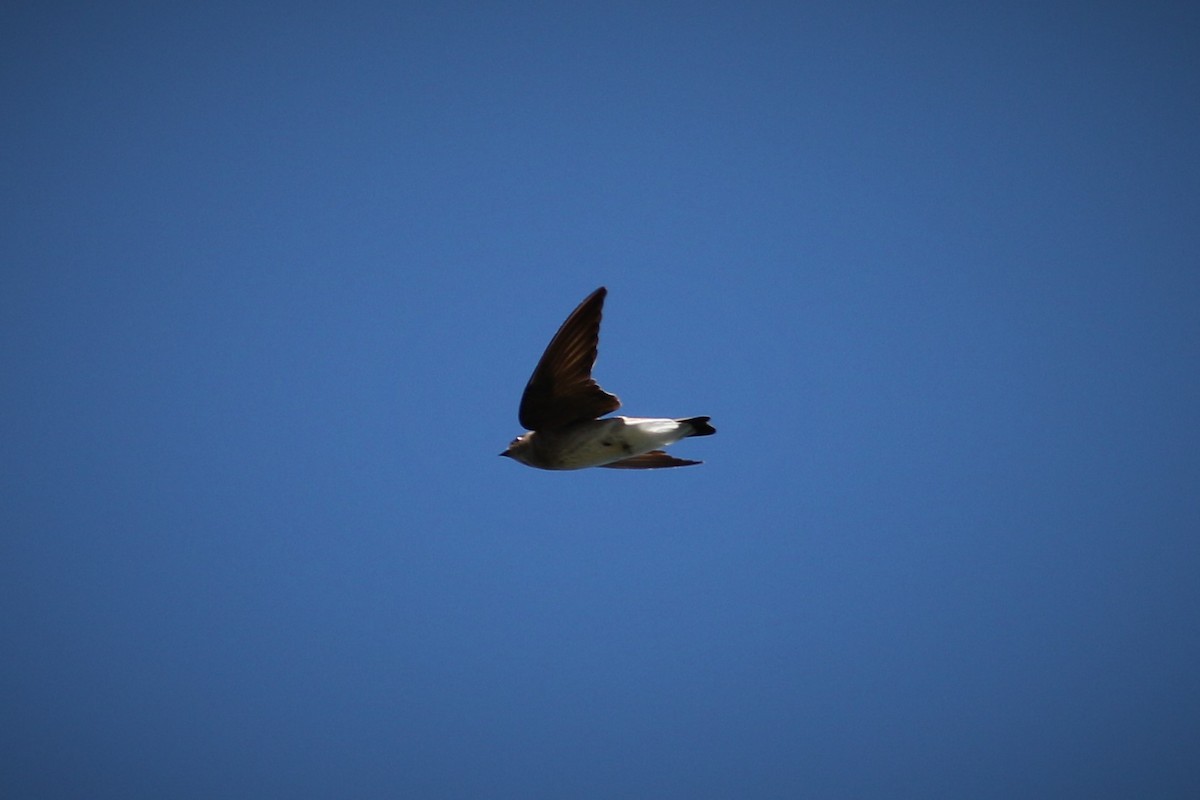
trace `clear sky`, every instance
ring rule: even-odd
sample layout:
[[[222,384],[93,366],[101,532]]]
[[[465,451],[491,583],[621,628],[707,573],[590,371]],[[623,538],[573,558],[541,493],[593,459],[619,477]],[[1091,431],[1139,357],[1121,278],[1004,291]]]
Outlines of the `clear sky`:
[[[0,15],[0,548],[0,794],[13,798],[1200,798],[1200,9],[1191,3],[438,3],[4,3]],[[496,456],[516,433],[519,395],[544,346],[572,308],[600,284],[609,289],[596,376],[636,416],[711,415],[719,434],[671,448],[705,465],[666,471],[539,472]]]

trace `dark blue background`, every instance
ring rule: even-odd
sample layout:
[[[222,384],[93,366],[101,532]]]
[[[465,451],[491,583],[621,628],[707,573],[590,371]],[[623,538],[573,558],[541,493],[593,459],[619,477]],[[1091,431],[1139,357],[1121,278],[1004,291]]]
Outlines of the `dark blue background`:
[[[1187,798],[1200,796],[1200,65],[1200,14],[1185,3],[618,3],[82,4],[7,2],[0,14],[0,264],[0,514],[0,790],[6,797]],[[672,448],[706,465],[677,471],[540,473],[495,456],[515,434],[518,396],[544,345],[572,307],[599,284],[610,288],[597,375],[633,415],[710,415],[721,433]]]

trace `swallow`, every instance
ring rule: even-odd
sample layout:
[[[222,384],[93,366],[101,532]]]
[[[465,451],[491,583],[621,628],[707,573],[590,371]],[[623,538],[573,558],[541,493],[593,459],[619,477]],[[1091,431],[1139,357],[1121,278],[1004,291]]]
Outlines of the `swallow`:
[[[684,437],[713,435],[716,431],[709,423],[710,417],[668,418],[603,417],[621,408],[620,400],[597,385],[591,374],[597,357],[599,332],[606,287],[600,287],[583,300],[564,322],[547,347],[526,386],[519,407],[519,422],[527,431],[513,440],[501,455],[532,467],[549,470],[567,470],[595,467],[627,469],[652,469],[695,465],[703,462],[674,458],[662,449]]]

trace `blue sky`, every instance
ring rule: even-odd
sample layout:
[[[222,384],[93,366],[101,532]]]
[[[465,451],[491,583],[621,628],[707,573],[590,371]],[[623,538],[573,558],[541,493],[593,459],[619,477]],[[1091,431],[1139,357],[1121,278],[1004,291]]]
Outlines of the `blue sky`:
[[[0,789],[6,797],[836,798],[1195,797],[1200,790],[1200,224],[1200,13],[1183,3],[296,4],[6,4],[1,12],[0,435],[0,634]],[[632,415],[711,415],[720,434],[673,447],[704,466],[656,472],[538,472],[495,456],[516,433],[519,393],[548,340],[574,305],[600,284],[610,288],[596,374]]]

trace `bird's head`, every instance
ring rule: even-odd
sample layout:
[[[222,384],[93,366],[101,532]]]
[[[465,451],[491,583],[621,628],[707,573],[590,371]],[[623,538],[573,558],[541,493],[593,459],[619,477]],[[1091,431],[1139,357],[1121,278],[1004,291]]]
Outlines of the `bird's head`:
[[[516,438],[509,444],[508,448],[499,455],[511,458],[519,462],[526,464],[530,464],[529,460],[532,456],[533,443],[532,442],[533,432],[528,432]]]

